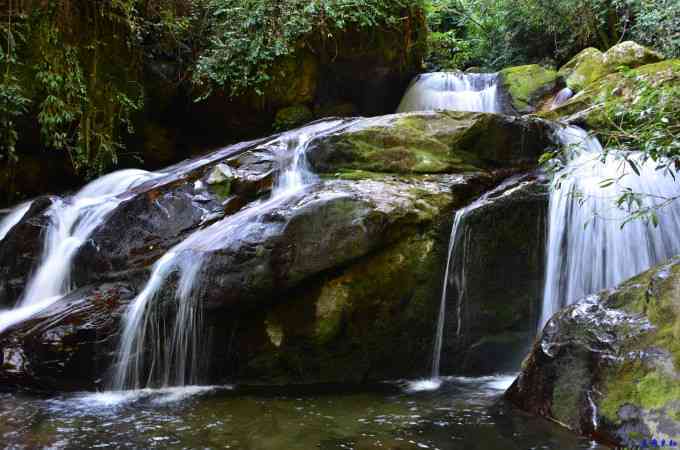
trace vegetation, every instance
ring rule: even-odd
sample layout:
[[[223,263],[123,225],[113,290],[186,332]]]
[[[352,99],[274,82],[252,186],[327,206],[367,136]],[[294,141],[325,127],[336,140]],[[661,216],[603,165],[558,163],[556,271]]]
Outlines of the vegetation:
[[[401,13],[407,8],[419,7],[422,0],[318,0],[311,2],[304,0],[272,1],[255,0],[210,0],[208,4],[209,13],[215,22],[208,49],[198,58],[194,80],[199,87],[204,88],[203,96],[208,95],[214,87],[227,88],[231,95],[237,95],[254,88],[261,95],[263,86],[272,78],[271,70],[274,62],[293,53],[298,46],[308,45],[307,39],[320,39],[331,40],[337,31],[354,28],[370,28],[383,25],[398,25],[403,18]]]
[[[145,61],[171,62],[174,72],[165,81],[178,85],[193,85],[192,93],[201,100],[217,89],[232,96],[253,92],[262,94],[264,86],[274,75],[274,64],[313,40],[330,41],[342,30],[400,25],[409,8],[422,7],[422,0],[318,0],[311,2],[300,0],[273,1],[269,0],[75,0],[9,1],[9,11],[1,17],[0,86],[0,158],[13,162],[19,157],[20,130],[35,128],[27,123],[37,119],[41,146],[49,150],[67,152],[75,171],[87,177],[93,177],[115,165],[134,129],[135,116],[145,108],[143,69]]]
[[[605,50],[623,40],[634,40],[661,50],[669,56],[680,56],[680,3],[670,0],[430,0],[428,23],[434,32],[432,39],[437,48],[443,47],[435,43],[442,38],[436,33],[446,33],[452,45],[443,49],[440,54],[444,54],[458,48],[456,67],[460,68],[479,66],[497,70],[508,66],[540,62],[546,62],[561,65],[585,47],[594,47]],[[430,60],[437,61],[436,55]]]

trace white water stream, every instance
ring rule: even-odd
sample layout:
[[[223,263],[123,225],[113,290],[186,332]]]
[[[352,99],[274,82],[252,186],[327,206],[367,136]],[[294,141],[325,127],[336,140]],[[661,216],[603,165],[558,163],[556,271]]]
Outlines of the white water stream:
[[[641,206],[662,205],[666,199],[680,196],[680,185],[671,175],[657,169],[653,161],[643,163],[639,154],[628,154],[628,158],[636,162],[640,175],[635,174],[620,152],[612,151],[603,159],[603,149],[597,139],[578,127],[571,126],[558,130],[558,139],[574,153],[561,173],[557,174],[554,183],[560,183],[559,189],[552,189],[550,197],[546,279],[540,330],[557,310],[600,290],[614,287],[625,280],[650,268],[675,255],[680,254],[680,201],[672,202],[657,211],[658,226],[637,219],[621,226],[631,211],[617,205],[617,200],[627,189],[644,195],[641,199]],[[612,180],[613,184],[605,185],[607,180]]]
[[[308,146],[315,138],[338,128],[342,121],[331,121],[318,123],[287,133],[265,145],[278,151],[281,158],[281,168],[269,199],[258,203],[192,234],[186,239],[166,253],[154,266],[151,277],[142,291],[130,305],[123,320],[123,330],[111,385],[114,390],[136,389],[151,387],[181,386],[200,382],[200,363],[205,351],[202,332],[202,309],[199,304],[201,284],[200,280],[204,254],[248,235],[255,227],[260,226],[260,218],[265,214],[279,207],[286,201],[303,192],[316,178],[309,169],[305,155]],[[178,311],[170,323],[163,323],[155,306],[162,298],[163,287],[172,274],[178,275],[178,287],[174,293]]]
[[[413,81],[404,96],[398,108],[397,112],[444,110],[501,113],[498,92],[498,74],[467,74],[452,72],[435,72],[420,75]]]
[[[111,211],[126,198],[123,194],[135,186],[158,175],[140,170],[122,170],[102,177],[90,183],[72,197],[56,200],[45,214],[50,218],[45,231],[43,252],[40,261],[28,280],[24,291],[14,309],[0,312],[0,332],[17,323],[23,321],[51,305],[73,289],[71,281],[72,261],[78,250],[87,240],[94,230],[105,221]],[[7,228],[7,232],[22,218],[28,209],[29,205],[22,205],[3,221],[3,229]]]

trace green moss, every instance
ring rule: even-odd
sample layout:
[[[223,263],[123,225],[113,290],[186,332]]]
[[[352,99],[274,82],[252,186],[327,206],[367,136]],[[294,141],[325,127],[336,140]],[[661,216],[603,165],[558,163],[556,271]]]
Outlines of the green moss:
[[[302,379],[306,381],[326,381],[330,380],[361,381],[367,377],[374,379],[420,372],[428,363],[434,321],[441,287],[439,276],[444,257],[430,233],[422,235],[414,235],[388,248],[357,261],[349,267],[310,280],[289,295],[289,301],[276,307],[267,317],[267,322],[281,324],[281,333],[286,336],[281,347],[268,349],[268,355],[248,363],[258,365],[257,372],[266,369],[267,376],[285,382]],[[342,367],[342,373],[338,373],[338,367]],[[398,361],[393,357],[399,353]]]
[[[637,391],[639,395],[641,406],[647,409],[654,409],[661,408],[670,402],[680,400],[680,383],[676,380],[663,375],[658,372],[653,372],[646,375],[637,385]]]
[[[620,308],[631,314],[641,314],[648,318],[653,327],[641,337],[626,344],[625,352],[644,351],[650,348],[667,350],[672,356],[675,370],[680,370],[680,322],[677,317],[680,306],[675,281],[680,274],[680,265],[657,267],[630,280],[622,286],[607,299],[608,307]],[[618,369],[610,369],[605,376],[605,398],[602,406],[604,414],[611,420],[616,421],[619,408],[626,403],[634,404],[646,409],[659,409],[680,400],[680,385],[673,375],[665,373],[668,369],[648,367],[639,361],[630,361]],[[678,413],[673,406],[669,413]]]
[[[601,404],[601,413],[615,424],[619,421],[618,412],[621,407],[627,404],[636,405],[646,410],[658,409],[667,407],[671,408],[669,414],[678,414],[677,403],[680,399],[680,385],[677,380],[664,374],[657,370],[647,369],[640,361],[628,363],[618,370],[610,370],[607,374],[603,400]]]
[[[607,69],[604,63],[604,54],[595,48],[587,48],[582,51],[573,58],[559,70],[558,75],[564,79],[568,87],[576,93],[581,91],[590,84],[608,73]]]
[[[518,112],[533,112],[535,103],[547,94],[554,90],[556,85],[557,77],[556,71],[535,64],[508,68],[501,71],[500,75],[504,89],[510,95],[513,106]]]
[[[591,83],[584,88],[582,92],[560,107],[553,111],[541,115],[547,119],[556,120],[578,113],[583,113],[585,121],[589,128],[600,130],[609,130],[615,128],[608,116],[608,112],[632,106],[645,86],[651,84],[663,99],[666,91],[668,96],[672,95],[671,89],[676,89],[680,84],[680,59],[675,59],[642,66],[632,70],[626,74],[618,72],[607,75]]]

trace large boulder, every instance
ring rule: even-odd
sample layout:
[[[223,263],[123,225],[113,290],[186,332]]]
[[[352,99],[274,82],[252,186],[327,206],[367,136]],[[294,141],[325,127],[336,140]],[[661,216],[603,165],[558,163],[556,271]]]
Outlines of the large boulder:
[[[522,373],[505,395],[520,408],[563,425],[580,434],[587,435],[613,446],[629,447],[652,446],[652,439],[678,442],[680,428],[680,260],[674,259],[627,281],[617,288],[590,297],[561,311],[550,319],[523,365]]]
[[[652,88],[660,102],[676,101],[675,93],[680,85],[680,59],[672,59],[638,67],[626,73],[618,72],[607,75],[589,84],[580,92],[564,104],[552,111],[541,115],[546,118],[582,124],[595,130],[604,131],[617,129],[613,122],[615,112],[633,107],[641,95],[650,93]]]
[[[310,163],[318,173],[328,173],[359,170],[408,174],[419,173],[446,173],[484,170],[492,168],[532,166],[544,150],[550,146],[550,124],[543,120],[481,113],[453,112],[419,112],[390,115],[355,122],[348,129],[330,135],[312,144],[309,155]]]
[[[82,287],[37,316],[40,334],[28,333],[29,322],[15,324],[0,334],[0,344],[15,363],[0,366],[9,384],[64,388],[91,387],[93,379],[101,379],[119,330],[120,308],[142,289],[154,262],[173,246],[198,269],[200,304],[212,345],[205,349],[210,366],[205,381],[254,380],[267,383],[364,381],[423,374],[427,369],[439,302],[453,212],[513,174],[535,163],[550,141],[551,125],[543,120],[470,113],[414,113],[370,119],[335,120],[256,142],[247,142],[165,169],[162,174],[128,191],[75,257],[73,283]],[[267,200],[283,161],[289,160],[293,145],[311,132],[318,133],[307,147],[310,163],[321,175],[304,189]],[[70,383],[50,380],[49,367],[31,359],[32,347],[48,353],[50,362],[69,368],[83,366],[83,376]],[[509,202],[488,214],[496,218],[526,209],[527,218],[534,212],[533,190],[523,184]],[[174,315],[179,277],[169,274],[153,303],[169,321]],[[95,337],[107,345],[93,346],[77,326],[91,314],[99,315],[101,298],[107,299],[109,317]],[[28,239],[19,231],[46,217],[38,208],[18,224],[0,248],[12,249],[13,239]],[[44,349],[51,324],[68,343]],[[516,332],[514,312],[508,314],[508,323],[488,328],[490,333]],[[530,300],[524,295],[515,309],[525,311]],[[459,345],[460,352],[479,341],[477,337]],[[388,356],[400,351],[401,361],[390,364]],[[68,334],[59,327],[64,323],[76,324]],[[78,361],[82,356],[98,361],[95,365]],[[475,164],[455,162],[463,155]],[[490,306],[484,306],[486,317],[495,314]],[[353,370],[335,371],[340,363]],[[500,244],[489,248],[517,248]],[[529,224],[518,217],[516,223]]]
[[[631,41],[626,41],[612,47],[604,53],[594,48],[586,48],[559,69],[558,75],[563,78],[566,84],[573,92],[578,93],[594,82],[607,75],[615,72],[622,66],[633,68],[658,62],[664,59],[663,55]]]
[[[603,62],[609,71],[615,71],[618,67],[623,66],[633,68],[648,64],[656,63],[664,59],[663,55],[655,51],[631,41],[625,41],[612,47],[603,54]]]
[[[591,47],[583,50],[563,66],[559,69],[558,75],[564,79],[567,86],[575,93],[579,92],[591,83],[604,76],[608,73],[604,60],[604,54],[597,49]]]
[[[521,114],[525,114],[534,113],[538,108],[539,104],[558,89],[558,76],[555,70],[536,64],[512,67],[502,70],[499,74],[500,83],[504,93],[509,99],[511,104],[515,111]]]

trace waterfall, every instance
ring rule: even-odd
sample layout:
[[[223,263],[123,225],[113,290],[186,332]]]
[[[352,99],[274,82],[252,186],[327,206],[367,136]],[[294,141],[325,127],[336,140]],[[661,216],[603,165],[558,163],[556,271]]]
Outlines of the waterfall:
[[[475,211],[487,205],[524,187],[526,183],[521,180],[521,176],[515,176],[509,178],[492,190],[486,193],[464,208],[457,211],[454,218],[448,250],[447,260],[435,336],[435,343],[433,351],[431,380],[438,380],[440,376],[440,365],[445,323],[447,301],[450,288],[455,291],[457,313],[456,336],[461,336],[463,320],[462,313],[466,298],[466,261],[473,235],[466,219]]]
[[[29,209],[31,204],[30,202],[26,202],[17,206],[4,218],[0,222],[0,241],[2,241],[11,230],[24,216]]]
[[[27,319],[56,302],[73,288],[71,281],[71,263],[78,249],[84,244],[95,229],[104,222],[109,213],[126,198],[120,195],[135,186],[158,175],[140,170],[123,170],[102,177],[85,186],[81,191],[69,198],[56,200],[45,213],[49,219],[45,232],[43,254],[34,272],[29,279],[19,301],[14,309],[0,312],[0,332]],[[16,208],[2,223],[2,231],[6,234],[26,213],[31,204],[23,204]]]
[[[629,212],[617,204],[617,199],[627,189],[647,195],[642,199],[642,206],[660,205],[668,198],[680,195],[680,186],[672,176],[656,168],[656,162],[643,160],[640,153],[628,153],[627,157],[635,162],[640,172],[638,177],[625,160],[623,152],[611,151],[605,154],[598,140],[580,128],[570,126],[557,131],[558,139],[574,151],[562,172],[557,174],[553,183],[559,183],[561,187],[553,186],[550,198],[547,255],[547,272],[540,329],[545,325],[553,314],[563,307],[600,290],[614,287],[625,280],[671,257],[680,253],[680,203],[672,202],[658,211],[658,227],[640,220],[635,220],[621,226]]]
[[[497,93],[498,89],[498,74],[468,74],[452,72],[435,72],[420,75],[416,77],[407,90],[396,112],[402,112],[436,110],[448,110],[498,113],[502,111]]]
[[[466,74],[458,72],[434,72],[419,75],[412,81],[399,106],[397,112],[444,110],[496,113],[502,113],[498,92],[498,74]],[[484,202],[489,197],[485,195],[476,202],[456,212],[453,223],[448,251],[445,276],[435,334],[432,362],[431,379],[415,381],[409,389],[417,391],[437,389],[440,385],[440,366],[446,311],[446,301],[451,271],[456,271],[456,275],[450,279],[458,292],[458,299],[462,301],[465,285],[464,269],[456,257],[464,249],[463,224],[466,215]],[[458,326],[460,332],[460,322]]]
[[[169,251],[155,263],[151,276],[145,287],[129,306],[123,319],[123,328],[110,388],[115,390],[136,389],[144,387],[165,387],[200,383],[201,360],[206,351],[202,323],[202,309],[199,304],[201,296],[201,276],[204,255],[208,252],[221,248],[228,242],[235,242],[249,235],[256,227],[261,226],[261,218],[303,192],[316,178],[309,168],[305,154],[310,143],[319,136],[337,130],[344,121],[337,120],[317,123],[285,134],[263,146],[273,149],[280,158],[280,170],[270,198],[256,203],[203,229],[196,231]],[[159,309],[163,306],[163,290],[172,275],[178,278],[174,299],[177,309],[174,319],[167,321]]]
[[[95,229],[104,222],[107,216],[124,198],[119,196],[132,187],[152,178],[154,174],[145,171],[132,169],[115,172],[93,181],[71,198],[57,200],[48,210],[49,224],[46,231],[44,248],[41,260],[35,272],[30,279],[19,302],[20,306],[30,306],[47,299],[61,296],[71,289],[70,273],[72,260],[79,248],[84,244]]]

